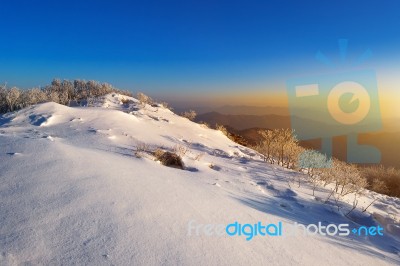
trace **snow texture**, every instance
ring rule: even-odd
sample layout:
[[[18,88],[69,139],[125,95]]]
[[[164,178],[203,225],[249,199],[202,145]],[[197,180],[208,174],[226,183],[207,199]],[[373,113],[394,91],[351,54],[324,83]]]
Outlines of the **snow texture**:
[[[361,207],[378,198],[366,212],[356,211],[349,218],[344,215],[351,207],[351,196],[340,210],[331,204],[322,203],[329,193],[328,188],[318,187],[314,198],[310,186],[302,174],[263,162],[255,151],[232,142],[220,132],[192,122],[160,106],[141,105],[136,99],[116,94],[110,94],[97,101],[94,107],[68,107],[53,103],[40,104],[0,117],[0,265],[40,264],[47,265],[306,265],[400,265],[400,228],[399,224],[400,200],[368,191],[359,201]],[[249,242],[243,237],[188,235],[188,224],[192,219],[198,224],[216,224],[269,222],[297,223],[348,223],[352,226],[382,225],[386,228],[384,236],[337,236],[255,237]],[[148,145],[148,149],[183,147],[187,150],[183,156],[185,170],[166,167],[155,160],[151,153],[142,152],[141,156],[135,156],[135,150],[140,143]],[[289,186],[287,180],[302,179],[300,189],[295,182]]]

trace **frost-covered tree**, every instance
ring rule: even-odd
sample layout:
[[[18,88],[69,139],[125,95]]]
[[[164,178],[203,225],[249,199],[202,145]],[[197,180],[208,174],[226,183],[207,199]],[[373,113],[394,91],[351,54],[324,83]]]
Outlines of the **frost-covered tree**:
[[[276,129],[272,130],[262,130],[258,132],[262,139],[254,148],[264,156],[264,160],[273,163],[276,161],[283,166],[290,168],[294,168],[296,165],[297,158],[302,149],[298,144],[298,140],[291,129]]]
[[[39,103],[41,103],[47,101],[47,100],[46,96],[44,92],[38,88],[35,88],[31,90],[30,89],[29,93],[31,96],[32,102]]]
[[[22,105],[21,108],[39,103],[46,102],[48,98],[47,97],[46,95],[41,89],[37,88],[33,88],[33,89],[22,91],[22,94],[20,98],[21,100]]]
[[[145,93],[139,92],[138,92],[136,96],[139,101],[141,105],[150,104],[152,104],[153,101],[151,97],[144,94]]]
[[[16,104],[21,94],[20,90],[18,88],[14,87],[10,88],[12,89],[6,89],[5,99],[8,109],[8,111],[12,111],[11,112],[15,110]]]
[[[275,135],[276,132],[272,130],[262,130],[258,132],[262,137],[262,141],[259,144],[259,149],[258,151],[264,156],[264,160],[272,162],[272,154],[274,153],[273,149],[274,147],[273,143],[275,142],[276,134]]]
[[[295,135],[294,136],[294,131],[290,129],[275,129],[274,131],[276,136],[275,139],[276,144],[278,148],[277,150],[278,160],[278,164],[284,165],[285,163],[285,156],[287,152],[288,151],[284,149],[288,147],[288,146],[297,144],[298,142]]]
[[[86,82],[82,80],[74,80],[74,88],[77,100],[87,99],[89,95],[88,94],[86,84]]]
[[[9,111],[7,110],[8,108],[6,102],[6,85],[0,85],[0,112],[3,113]]]
[[[87,82],[82,80],[74,80],[73,82],[66,80],[54,79],[50,84],[41,89],[37,88],[26,90],[21,90],[15,87],[10,89],[5,86],[7,85],[0,86],[0,113],[4,113],[23,108],[27,106],[43,102],[50,101],[65,105],[68,105],[71,100],[89,100],[89,96],[94,97],[99,97],[107,94],[113,92],[128,96],[132,96],[132,92],[119,90],[106,83],[100,83],[96,81],[91,81]],[[147,102],[151,102],[151,98],[147,96]]]
[[[339,211],[340,207],[339,201],[346,195],[354,194],[353,208],[349,213],[357,207],[358,202],[357,197],[361,194],[368,184],[366,178],[362,177],[361,173],[356,166],[333,158],[332,163],[332,167],[326,169],[321,175],[321,180],[325,181],[325,184],[329,183],[333,183],[334,187],[326,201],[327,202],[331,196],[335,199],[336,204]]]
[[[75,96],[76,98],[74,87],[72,82],[67,80],[63,80],[61,84],[62,91],[66,94],[65,95],[63,98],[65,97],[65,104],[70,104],[68,103],[72,100],[76,100]]]
[[[91,80],[87,82],[86,86],[88,93],[88,97],[96,97],[100,96],[100,87],[98,83],[95,81]]]
[[[308,149],[299,154],[298,161],[298,166],[303,169],[307,170],[308,175],[313,176],[317,174],[318,174],[318,169],[324,169],[329,168],[333,165],[332,164],[331,160],[326,155],[321,153],[317,151]]]
[[[341,185],[340,192],[342,196],[353,193],[360,193],[368,184],[366,178],[362,177],[360,172],[357,167],[357,166],[350,164],[345,164],[345,166],[343,170],[344,172],[344,176],[342,177],[340,185]]]
[[[197,114],[194,110],[188,110],[190,111],[186,111],[181,114],[181,116],[186,118],[192,121],[196,118]]]
[[[111,85],[107,83],[102,83],[100,86],[100,93],[98,94],[103,95],[105,95],[112,92],[113,90],[113,89],[112,85]],[[127,96],[129,96],[128,94]]]
[[[297,140],[293,140],[286,145],[284,155],[284,166],[287,168],[291,169],[298,168],[298,162],[299,154],[301,154],[304,150],[305,149],[300,146],[299,147]]]
[[[313,195],[315,194],[315,190],[320,180],[324,180],[324,174],[327,170],[333,166],[331,159],[326,156],[326,155],[314,150],[306,150],[299,154],[298,164],[299,168],[306,170],[309,176],[309,180],[313,186]]]

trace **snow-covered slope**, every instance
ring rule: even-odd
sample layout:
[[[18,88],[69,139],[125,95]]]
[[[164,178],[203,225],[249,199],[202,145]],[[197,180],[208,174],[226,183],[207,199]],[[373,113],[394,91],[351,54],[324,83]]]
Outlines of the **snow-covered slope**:
[[[269,165],[261,161],[255,152],[231,141],[220,132],[189,121],[162,107],[141,106],[135,99],[119,95],[107,95],[93,107],[73,108],[51,103],[40,104],[0,118],[0,265],[38,264],[53,265],[156,265],[160,264],[175,265],[321,265],[371,265],[400,264],[399,218],[400,200],[369,192],[360,201],[364,207],[376,197],[380,198],[364,213],[356,212],[351,221],[329,204],[322,204],[320,199],[327,197],[328,191],[319,187],[314,198],[304,179],[300,188],[287,180],[302,178],[301,174]],[[378,221],[388,229],[383,236],[303,236],[256,236],[248,242],[245,236],[207,236],[200,227],[198,236],[189,226],[203,224],[230,224],[236,221],[245,224],[282,222],[284,226],[295,222],[306,224],[329,223],[349,223],[350,227],[378,225]],[[160,147],[167,150],[178,149],[183,155],[185,170],[165,167],[155,160],[151,154],[144,152],[135,155],[137,145],[153,149]],[[131,101],[123,105],[122,99]]]

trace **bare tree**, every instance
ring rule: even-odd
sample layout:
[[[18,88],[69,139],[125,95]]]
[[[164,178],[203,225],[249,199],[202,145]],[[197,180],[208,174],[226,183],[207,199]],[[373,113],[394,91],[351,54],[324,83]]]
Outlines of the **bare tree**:
[[[263,140],[259,144],[259,152],[264,155],[264,160],[266,161],[270,161],[271,163],[271,159],[273,152],[273,144],[277,135],[276,136],[276,131],[270,130],[260,130],[258,133],[262,136]]]

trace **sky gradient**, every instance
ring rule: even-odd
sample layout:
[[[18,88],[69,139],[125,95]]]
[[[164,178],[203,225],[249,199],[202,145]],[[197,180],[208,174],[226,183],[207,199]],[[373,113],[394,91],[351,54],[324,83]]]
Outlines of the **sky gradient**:
[[[400,114],[397,104],[400,94],[400,64],[400,33],[400,1],[392,0],[383,2],[369,1],[334,1],[319,3],[312,1],[220,1],[91,1],[9,1],[2,3],[0,11],[1,22],[0,27],[0,81],[24,88],[47,85],[53,78],[96,80],[110,83],[119,88],[145,92],[151,95],[169,100],[180,99],[188,101],[225,103],[229,101],[235,104],[282,105],[286,103],[285,89],[286,80],[295,77],[366,68],[375,69],[383,103]],[[348,39],[347,59],[341,63],[338,45],[338,39]],[[335,63],[335,67],[329,67],[316,60],[315,53],[320,50]],[[354,67],[354,62],[369,48],[373,55],[361,65]]]

